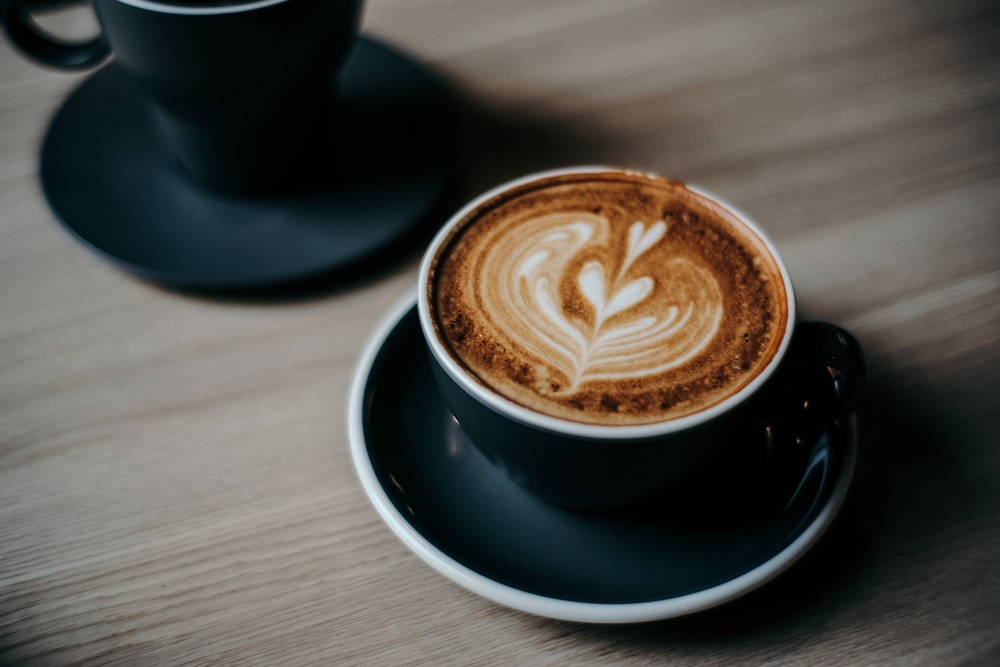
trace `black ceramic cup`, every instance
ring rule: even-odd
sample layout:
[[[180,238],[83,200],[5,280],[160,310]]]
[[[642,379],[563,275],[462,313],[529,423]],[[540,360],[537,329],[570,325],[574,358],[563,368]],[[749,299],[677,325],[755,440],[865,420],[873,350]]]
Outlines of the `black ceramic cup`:
[[[865,365],[862,350],[855,338],[841,328],[826,323],[797,321],[791,281],[787,270],[770,241],[749,218],[702,190],[684,185],[738,217],[745,233],[755,235],[760,251],[770,255],[782,282],[786,323],[778,335],[777,352],[752,380],[725,400],[681,417],[635,425],[591,424],[536,411],[492,388],[465,365],[449,347],[439,324],[436,301],[438,264],[448,244],[461,243],[459,230],[470,224],[493,224],[484,213],[509,197],[549,179],[615,172],[604,167],[578,167],[535,174],[503,185],[471,201],[447,222],[427,249],[421,266],[418,290],[419,319],[430,357],[433,374],[448,407],[468,438],[508,477],[555,504],[586,510],[610,510],[626,507],[665,494],[705,475],[720,458],[765,439],[802,440],[852,414],[864,393]],[[517,317],[532,317],[530,312],[510,311]],[[462,316],[479,317],[474,312]]]
[[[101,35],[85,43],[68,44],[46,34],[35,24],[21,0],[0,0],[4,27],[10,40],[25,54],[44,65],[66,69],[90,68],[110,56],[148,97],[167,144],[193,178],[209,188],[238,192],[285,189],[308,177],[323,164],[329,150],[324,127],[330,123],[335,79],[356,39],[363,0],[93,0]]]

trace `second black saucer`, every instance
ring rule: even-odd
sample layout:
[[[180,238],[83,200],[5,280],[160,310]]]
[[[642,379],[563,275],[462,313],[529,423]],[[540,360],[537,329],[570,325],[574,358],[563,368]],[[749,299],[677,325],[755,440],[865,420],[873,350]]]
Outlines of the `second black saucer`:
[[[339,107],[330,122],[337,150],[332,174],[312,186],[277,195],[235,196],[209,190],[192,181],[160,138],[147,101],[113,62],[95,73],[71,94],[52,121],[41,152],[40,176],[45,196],[63,225],[86,245],[121,268],[150,281],[177,288],[223,290],[269,287],[304,280],[357,265],[418,227],[442,200],[455,177],[454,126],[447,90],[429,72],[391,48],[362,37],[342,72],[338,84]]]

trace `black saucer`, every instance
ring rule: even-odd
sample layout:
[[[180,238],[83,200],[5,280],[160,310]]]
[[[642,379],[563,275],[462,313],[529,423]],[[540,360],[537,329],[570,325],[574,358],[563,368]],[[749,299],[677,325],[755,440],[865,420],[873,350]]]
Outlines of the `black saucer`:
[[[811,548],[835,518],[848,491],[856,452],[856,434],[853,419],[818,432],[810,443],[802,443],[805,456],[780,455],[757,466],[782,477],[776,487],[786,489],[780,503],[755,493],[750,486],[731,487],[719,471],[694,495],[679,495],[627,512],[599,514],[564,509],[538,499],[499,473],[468,441],[444,405],[431,376],[413,299],[407,299],[381,324],[360,363],[353,383],[349,409],[350,440],[355,466],[369,498],[391,529],[423,560],[456,583],[491,600],[530,613],[567,620],[603,623],[648,621],[690,614],[727,602],[771,581]],[[746,471],[748,461],[734,462],[731,472]]]
[[[53,119],[42,147],[40,173],[45,196],[61,222],[84,243],[120,267],[143,278],[173,287],[218,290],[267,287],[308,279],[358,264],[421,224],[446,193],[454,177],[454,124],[447,90],[430,73],[392,49],[362,37],[342,72],[338,86],[339,106],[330,124],[337,151],[331,175],[315,179],[318,184],[280,195],[234,196],[208,190],[192,181],[159,137],[147,102],[113,62],[94,74],[72,93]]]

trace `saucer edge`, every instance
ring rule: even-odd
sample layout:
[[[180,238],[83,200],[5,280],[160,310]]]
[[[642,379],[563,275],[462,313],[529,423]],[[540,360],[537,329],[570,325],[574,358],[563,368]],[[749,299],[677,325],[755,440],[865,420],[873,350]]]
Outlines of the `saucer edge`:
[[[834,486],[824,506],[796,539],[768,560],[747,572],[721,584],[686,595],[645,602],[625,603],[595,603],[552,598],[512,587],[489,578],[460,563],[439,549],[420,533],[396,508],[380,482],[369,455],[363,426],[364,395],[373,365],[388,338],[399,324],[416,306],[416,290],[402,297],[387,312],[373,330],[353,373],[348,399],[348,438],[354,467],[365,492],[382,519],[399,539],[424,562],[452,582],[491,601],[525,613],[565,621],[604,624],[640,623],[675,618],[707,610],[737,599],[773,580],[793,565],[816,544],[833,522],[844,503],[852,481],[857,453],[856,417],[850,416],[845,455]]]

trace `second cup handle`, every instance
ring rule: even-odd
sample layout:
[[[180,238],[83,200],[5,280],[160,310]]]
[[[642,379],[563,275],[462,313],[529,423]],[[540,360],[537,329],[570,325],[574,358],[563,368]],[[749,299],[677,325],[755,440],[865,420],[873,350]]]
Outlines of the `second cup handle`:
[[[27,56],[44,65],[64,69],[73,70],[89,68],[103,62],[110,54],[110,47],[102,34],[84,42],[72,43],[62,41],[48,34],[38,26],[25,6],[23,0],[0,0],[0,19],[7,34],[12,43]]]

